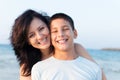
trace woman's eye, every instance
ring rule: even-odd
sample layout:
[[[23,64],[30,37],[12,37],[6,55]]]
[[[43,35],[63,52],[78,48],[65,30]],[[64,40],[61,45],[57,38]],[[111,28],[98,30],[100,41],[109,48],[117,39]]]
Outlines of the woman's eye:
[[[34,37],[34,34],[31,34],[27,37],[30,38]]]
[[[42,27],[38,29],[40,30],[38,31],[42,31],[44,28],[45,27]]]

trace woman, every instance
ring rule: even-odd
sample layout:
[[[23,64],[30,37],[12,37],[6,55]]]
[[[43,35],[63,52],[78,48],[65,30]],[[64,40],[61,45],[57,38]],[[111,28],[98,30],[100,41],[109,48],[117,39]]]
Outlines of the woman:
[[[49,24],[49,18],[48,16],[44,16],[41,14],[32,10],[27,10],[16,19],[12,29],[11,38],[11,43],[12,45],[18,60],[20,65],[20,80],[31,80],[31,69],[33,65],[39,61],[43,60],[51,56],[52,54],[53,48],[50,42]],[[87,52],[81,45],[77,44],[75,44],[75,47],[78,54],[79,52],[79,55],[88,59],[92,61],[94,61]]]
[[[31,80],[30,76],[31,74],[31,69],[34,64],[39,61],[45,59],[43,58],[47,58],[51,52],[48,48],[52,48],[50,46],[50,38],[49,31],[48,20],[40,14],[32,10],[28,10],[26,11],[16,19],[12,29],[11,38],[11,43],[13,47],[18,60],[20,65],[20,80]],[[50,51],[43,52],[41,51],[46,51],[41,49],[40,40],[35,40],[35,43],[34,40],[34,32],[30,32],[31,28],[33,28],[38,25],[36,25],[37,24],[39,25],[37,29],[35,31],[35,33],[42,32],[42,33],[40,34],[45,35],[46,35],[47,39],[48,39],[46,43],[47,46],[43,47],[47,49],[45,50],[49,50]],[[35,22],[36,22],[35,25],[34,27],[33,27],[34,23]],[[46,33],[44,34],[43,33],[43,32]],[[45,32],[43,31],[47,31]],[[45,54],[42,54],[43,53]]]

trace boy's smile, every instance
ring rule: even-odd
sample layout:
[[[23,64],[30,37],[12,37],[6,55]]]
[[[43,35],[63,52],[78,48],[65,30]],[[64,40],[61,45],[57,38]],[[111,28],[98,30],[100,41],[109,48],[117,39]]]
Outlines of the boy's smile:
[[[68,39],[62,39],[60,40],[56,41],[60,44],[64,44]]]

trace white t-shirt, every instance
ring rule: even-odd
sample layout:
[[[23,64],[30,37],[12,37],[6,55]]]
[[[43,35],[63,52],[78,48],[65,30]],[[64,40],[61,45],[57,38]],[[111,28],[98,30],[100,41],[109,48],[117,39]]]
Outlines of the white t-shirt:
[[[39,62],[34,65],[32,69],[32,80],[102,80],[102,75],[100,67],[96,64],[84,58],[80,57],[77,58],[73,60],[61,60],[57,59],[52,56],[52,57],[49,58],[45,60]]]

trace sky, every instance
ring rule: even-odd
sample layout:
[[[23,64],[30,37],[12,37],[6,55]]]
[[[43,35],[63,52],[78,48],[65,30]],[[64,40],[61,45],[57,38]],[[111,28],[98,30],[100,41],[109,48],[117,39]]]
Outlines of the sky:
[[[78,32],[78,36],[76,40],[75,38],[75,42],[82,44],[85,48],[99,49],[104,48],[120,48],[120,8],[120,0],[33,0],[0,0],[0,44],[8,44],[10,43],[9,38],[11,30],[13,24],[15,19],[26,10],[28,9],[32,9],[37,11],[39,12],[44,11],[42,12],[47,12],[48,15],[51,16],[56,13],[60,12],[65,13],[72,17],[73,21],[74,19],[75,27]]]

